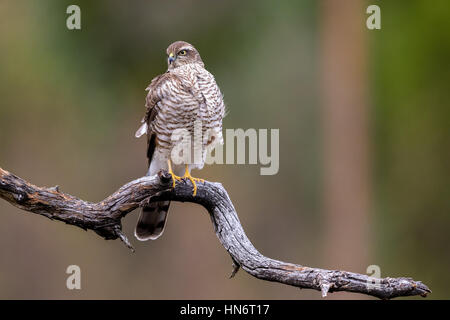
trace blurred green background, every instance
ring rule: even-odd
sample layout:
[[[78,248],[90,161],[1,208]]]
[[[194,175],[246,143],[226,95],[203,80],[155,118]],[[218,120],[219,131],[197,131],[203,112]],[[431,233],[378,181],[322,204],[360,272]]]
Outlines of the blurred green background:
[[[277,259],[312,266],[366,273],[367,265],[379,265],[382,276],[408,276],[426,283],[433,291],[431,298],[449,298],[450,271],[450,187],[449,183],[450,93],[450,5],[447,0],[423,1],[132,1],[22,1],[2,0],[0,4],[0,166],[39,186],[60,186],[61,190],[89,201],[99,201],[125,183],[146,173],[145,140],[133,138],[144,111],[145,88],[153,77],[166,70],[165,49],[172,41],[185,40],[195,45],[223,91],[229,114],[224,120],[224,128],[280,128],[280,172],[274,176],[259,176],[259,166],[211,165],[195,175],[225,184],[249,238],[263,254]],[[158,241],[141,243],[132,236],[138,211],[124,218],[124,229],[137,249],[133,255],[120,241],[105,241],[92,233],[19,210],[0,200],[0,299],[200,299],[320,299],[320,293],[257,280],[242,271],[230,281],[231,259],[218,242],[204,208],[190,204],[173,203],[165,233]],[[72,3],[81,6],[82,30],[72,32],[66,28],[66,7]],[[370,3],[381,6],[382,30],[367,31],[365,9]],[[67,290],[65,269],[73,263],[82,267],[82,290]],[[356,54],[355,69],[339,71],[340,59],[351,61]],[[359,97],[354,104],[336,103],[342,93]],[[365,298],[355,294],[335,294],[331,298]],[[347,181],[346,171],[354,174]],[[341,198],[339,190],[348,190]]]

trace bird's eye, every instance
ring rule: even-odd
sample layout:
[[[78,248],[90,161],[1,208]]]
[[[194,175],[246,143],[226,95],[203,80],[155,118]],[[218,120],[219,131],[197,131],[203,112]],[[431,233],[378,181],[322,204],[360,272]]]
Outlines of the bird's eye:
[[[180,50],[178,53],[178,55],[182,55],[182,56],[186,55],[187,51],[185,50]]]

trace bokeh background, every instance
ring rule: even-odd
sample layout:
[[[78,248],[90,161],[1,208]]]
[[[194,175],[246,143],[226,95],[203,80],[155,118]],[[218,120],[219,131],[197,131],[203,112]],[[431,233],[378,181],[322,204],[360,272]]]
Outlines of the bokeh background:
[[[172,41],[183,40],[194,43],[222,89],[230,113],[224,120],[224,128],[280,128],[280,170],[276,176],[259,176],[259,165],[211,165],[196,175],[225,184],[249,238],[262,253],[276,259],[318,267],[366,273],[368,265],[379,265],[382,276],[409,276],[427,283],[433,291],[431,298],[449,298],[450,271],[450,165],[450,87],[450,5],[447,0],[421,1],[311,1],[50,1],[0,1],[0,166],[40,186],[60,186],[61,190],[89,201],[99,201],[123,184],[146,173],[145,140],[133,138],[144,111],[145,88],[154,76],[166,70],[165,49]],[[242,271],[230,281],[231,259],[218,242],[205,209],[191,204],[173,204],[164,236],[153,242],[139,243],[132,235],[138,212],[127,215],[123,227],[137,249],[133,255],[120,241],[104,241],[94,233],[23,212],[0,200],[0,299],[223,299],[320,299],[320,293],[257,280]],[[72,3],[81,6],[82,31],[69,31],[66,27],[66,7]],[[73,263],[82,267],[82,290],[67,290],[65,268]],[[366,29],[366,7],[372,3],[381,7],[382,30]],[[360,294],[331,294],[331,298],[366,298]]]

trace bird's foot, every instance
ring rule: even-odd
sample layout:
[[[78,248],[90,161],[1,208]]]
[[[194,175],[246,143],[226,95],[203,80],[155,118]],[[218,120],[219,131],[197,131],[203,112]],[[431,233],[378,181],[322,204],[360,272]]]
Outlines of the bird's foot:
[[[175,175],[172,170],[169,170],[169,174],[171,175],[173,184],[173,188],[175,188],[176,184],[176,181],[181,181],[182,179],[182,177]]]
[[[205,181],[205,180],[200,178],[196,178],[192,177],[188,170],[188,168],[187,167],[184,176],[181,178],[185,179],[189,179],[193,185],[194,189],[193,190],[193,196],[196,196],[197,192],[197,186],[196,182],[199,183],[204,183]]]
[[[173,186],[174,189],[176,185],[176,181],[181,181],[182,179],[182,177],[175,175],[172,169],[171,161],[169,160],[167,161],[168,165],[168,171],[172,178]]]
[[[176,175],[172,172],[168,172],[171,174],[173,184],[173,188],[175,188],[176,184],[176,181],[181,181],[182,179],[182,177]]]

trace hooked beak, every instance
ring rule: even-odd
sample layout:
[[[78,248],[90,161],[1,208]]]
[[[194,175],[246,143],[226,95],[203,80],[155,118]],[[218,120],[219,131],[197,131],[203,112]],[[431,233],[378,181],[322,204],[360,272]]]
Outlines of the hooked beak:
[[[170,64],[175,61],[175,58],[173,53],[170,53],[168,60],[169,64]]]

